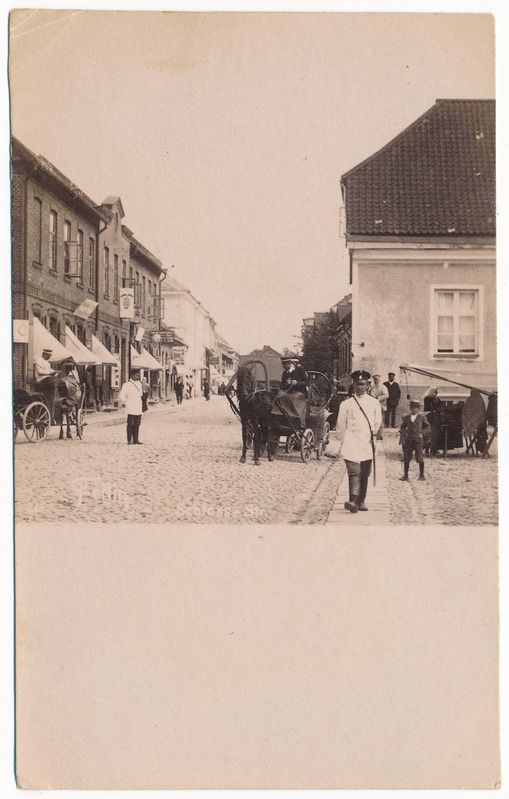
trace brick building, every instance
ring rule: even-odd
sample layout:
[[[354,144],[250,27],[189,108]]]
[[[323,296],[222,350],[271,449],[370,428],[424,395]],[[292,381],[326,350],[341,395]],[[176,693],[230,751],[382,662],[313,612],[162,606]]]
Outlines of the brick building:
[[[164,386],[163,367],[157,360],[165,350],[157,336],[161,326],[162,305],[160,284],[165,275],[161,262],[134,238],[133,234],[122,222],[124,211],[119,197],[109,197],[98,206],[44,157],[35,155],[13,136],[12,141],[11,176],[12,294],[14,320],[37,318],[59,343],[65,344],[70,332],[96,357],[92,367],[97,405],[103,409],[115,404],[121,382],[126,378],[135,346],[141,365],[150,377],[154,398],[160,397],[159,386]],[[15,388],[31,386],[32,378],[33,346],[15,342],[13,346],[13,379]],[[130,284],[134,289],[134,313],[131,321],[120,317],[120,287]],[[92,304],[92,312],[80,312],[79,308],[87,298]]]

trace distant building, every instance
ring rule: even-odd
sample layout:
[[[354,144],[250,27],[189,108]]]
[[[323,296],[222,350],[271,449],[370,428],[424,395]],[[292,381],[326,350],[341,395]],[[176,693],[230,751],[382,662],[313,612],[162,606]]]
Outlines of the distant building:
[[[239,366],[251,360],[261,360],[266,365],[268,372],[269,382],[273,385],[279,386],[283,370],[281,360],[282,355],[277,351],[268,345],[264,345],[261,349],[256,349],[245,355],[241,355],[239,361]]]
[[[409,364],[489,391],[496,388],[496,303],[495,100],[437,100],[434,106],[380,150],[342,176],[341,183],[346,212],[346,241],[350,254],[352,297],[352,367],[379,371],[383,378],[392,370],[398,379],[400,365]],[[469,390],[410,373],[402,388],[404,394],[420,397],[431,383],[440,384],[439,395],[452,401],[466,398]],[[400,403],[400,412],[406,412],[407,401]]]
[[[176,347],[172,356],[176,364],[176,372],[192,383],[192,391],[195,396],[202,392],[203,380],[207,379],[213,388],[217,386],[222,374],[235,369],[238,359],[236,352],[219,335],[216,329],[216,323],[210,314],[188,289],[172,277],[167,276],[160,286],[164,305],[164,322],[173,329],[181,344]]]

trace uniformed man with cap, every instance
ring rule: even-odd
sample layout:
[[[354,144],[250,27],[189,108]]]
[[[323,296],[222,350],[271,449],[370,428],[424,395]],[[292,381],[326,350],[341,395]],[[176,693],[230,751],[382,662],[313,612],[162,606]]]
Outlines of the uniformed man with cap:
[[[302,392],[305,396],[308,382],[308,377],[307,373],[301,365],[298,356],[288,355],[281,358],[283,369],[281,384],[282,389]]]
[[[345,460],[349,482],[349,499],[344,504],[345,509],[353,513],[369,510],[365,504],[368,481],[372,468],[375,447],[374,440],[378,430],[382,423],[381,409],[379,400],[367,394],[368,381],[371,377],[370,373],[364,370],[356,370],[351,374],[353,389],[352,396],[342,402],[340,406],[336,428],[342,440],[341,454]]]
[[[41,355],[34,362],[34,388],[42,394],[46,403],[51,407],[53,405],[55,390],[58,380],[57,373],[51,365],[50,360],[53,350],[50,348],[44,348]]]

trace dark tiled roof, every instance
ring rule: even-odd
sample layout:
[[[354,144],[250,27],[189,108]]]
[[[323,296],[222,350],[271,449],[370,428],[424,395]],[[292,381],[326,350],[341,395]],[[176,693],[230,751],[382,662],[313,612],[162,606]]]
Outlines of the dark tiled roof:
[[[432,108],[378,152],[342,176],[345,192],[347,235],[410,236],[495,236],[496,229],[495,200],[495,100],[438,100]]]

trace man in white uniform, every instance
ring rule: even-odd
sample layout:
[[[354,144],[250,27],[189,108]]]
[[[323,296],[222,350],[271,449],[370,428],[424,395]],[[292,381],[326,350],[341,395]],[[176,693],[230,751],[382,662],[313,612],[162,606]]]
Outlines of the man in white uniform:
[[[142,385],[140,379],[140,369],[131,369],[130,380],[124,383],[119,394],[119,401],[126,406],[127,416],[127,444],[141,444],[138,437],[142,414]]]
[[[336,428],[342,440],[341,454],[345,460],[349,481],[349,500],[343,504],[346,509],[353,513],[369,510],[365,504],[368,480],[371,473],[374,451],[374,439],[382,423],[381,409],[379,400],[367,394],[368,381],[371,377],[369,372],[362,370],[352,372],[353,390],[353,395],[341,403]]]

